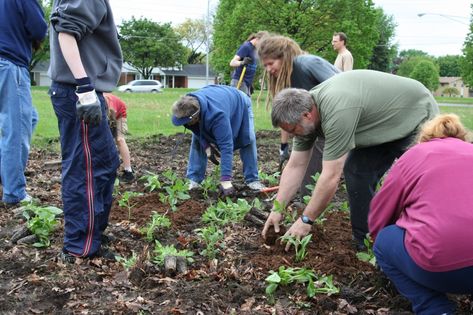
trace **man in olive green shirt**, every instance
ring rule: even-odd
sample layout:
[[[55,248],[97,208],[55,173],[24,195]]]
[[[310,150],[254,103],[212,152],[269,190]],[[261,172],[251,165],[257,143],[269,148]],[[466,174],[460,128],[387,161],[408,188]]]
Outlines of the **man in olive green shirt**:
[[[402,154],[413,141],[420,125],[438,113],[438,106],[431,94],[422,84],[414,80],[371,70],[356,70],[340,74],[329,79],[308,92],[300,89],[287,89],[280,92],[273,100],[272,119],[273,125],[295,135],[292,155],[280,179],[280,189],[276,199],[282,204],[287,204],[295,194],[309,162],[312,145],[318,134],[325,136],[325,146],[323,156],[323,167],[310,201],[302,215],[291,227],[286,234],[297,237],[305,236],[310,232],[312,223],[323,211],[334,195],[343,170],[346,183],[350,207],[353,237],[358,250],[364,249],[363,240],[368,232],[367,221],[369,206],[379,180],[390,167],[394,160]],[[273,225],[277,233],[282,214],[272,211],[266,222],[262,233],[264,238],[269,227]]]

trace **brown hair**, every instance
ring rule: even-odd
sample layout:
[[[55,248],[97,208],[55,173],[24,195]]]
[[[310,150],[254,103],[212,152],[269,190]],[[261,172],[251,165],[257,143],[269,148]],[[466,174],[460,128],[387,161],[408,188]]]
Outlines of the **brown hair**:
[[[277,59],[281,59],[281,68],[277,77],[274,76],[265,70],[265,74],[267,75],[268,89],[268,96],[265,103],[268,105],[270,101],[270,97],[273,98],[280,91],[291,86],[291,77],[293,69],[293,62],[294,58],[304,53],[298,44],[293,40],[291,38],[279,35],[270,35],[261,39],[258,45],[258,54],[261,61],[266,58]]]
[[[335,36],[339,36],[339,39],[344,42],[345,47],[347,43],[347,35],[345,33],[341,32],[336,32],[332,35]]]
[[[248,41],[250,41],[256,38],[259,39],[260,39],[265,36],[269,35],[270,34],[266,31],[258,31],[260,32],[250,34],[250,35],[247,40]]]
[[[432,139],[437,138],[443,138],[450,137],[457,138],[464,141],[466,140],[467,132],[465,128],[461,122],[459,117],[454,114],[442,114],[438,115],[431,120],[426,122],[423,126],[418,136],[418,142],[426,142]]]

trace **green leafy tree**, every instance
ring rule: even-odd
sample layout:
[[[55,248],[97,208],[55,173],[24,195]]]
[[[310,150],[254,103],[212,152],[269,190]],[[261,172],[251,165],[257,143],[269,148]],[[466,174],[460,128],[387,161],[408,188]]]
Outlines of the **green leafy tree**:
[[[45,38],[38,47],[37,49],[33,49],[31,61],[29,67],[30,72],[40,61],[49,60],[50,56],[49,37],[48,33]],[[44,13],[45,18],[49,25],[48,19],[51,13],[52,5],[52,0],[43,0],[38,2],[39,3]]]
[[[443,77],[460,77],[461,75],[461,68],[462,56],[458,55],[445,55],[447,56],[442,56],[437,58],[437,63],[439,66],[439,75]]]
[[[306,1],[286,0],[243,0],[239,1],[221,0],[217,9],[213,27],[214,31],[213,38],[214,52],[211,57],[212,66],[219,72],[225,74],[227,79],[231,71],[229,63],[240,45],[244,42],[251,33],[263,30],[274,32],[291,37],[307,52],[321,56],[332,62],[337,57],[331,45],[331,41],[334,31],[343,31],[349,36],[348,47],[354,56],[356,68],[365,68],[368,64],[374,47],[379,39],[377,23],[377,13],[371,0],[327,0],[323,1],[311,0]]]
[[[125,21],[119,26],[120,32],[120,42],[123,53],[123,59],[135,68],[145,78],[149,78],[154,67],[170,67],[179,66],[185,63],[186,49],[180,42],[179,36],[174,31],[169,23],[160,24],[145,18],[136,19],[133,17],[129,20]]]
[[[204,19],[191,19],[187,18],[184,22],[178,25],[175,29],[175,31],[181,39],[184,45],[187,49],[187,54],[186,56],[188,64],[197,64],[202,63],[205,56],[205,54],[207,39],[206,24]]]
[[[447,88],[443,89],[442,94],[446,94],[450,97],[455,96],[460,94],[459,90],[457,88],[453,87],[445,87]]]
[[[466,38],[464,43],[463,54],[464,57],[461,62],[461,70],[462,68],[461,75],[463,80],[466,85],[473,88],[473,13],[471,13],[469,32]],[[471,8],[473,12],[473,4],[471,4]]]
[[[416,80],[420,82],[425,86],[431,91],[436,90],[439,85],[439,71],[436,65],[432,62],[428,60],[422,60],[416,65],[410,75],[411,78]]]
[[[411,56],[413,57],[408,57],[404,59],[402,63],[399,64],[396,74],[402,76],[407,77],[411,77],[412,72],[416,66],[418,64],[423,61],[427,61],[432,62],[433,59],[429,57],[425,56]]]
[[[409,73],[412,71],[415,64],[411,63],[424,58],[426,59],[431,58],[433,58],[427,54],[426,52],[419,50],[413,49],[409,49],[407,50],[402,50],[397,58],[395,58],[392,72],[402,76],[409,76]],[[401,75],[399,72],[400,68],[402,68],[401,65],[409,61],[410,59],[411,64],[405,65],[402,66],[409,68],[407,69],[402,69],[401,71]]]
[[[376,9],[377,17],[377,22],[378,32],[379,36],[377,44],[373,49],[372,55],[368,67],[369,69],[381,71],[386,72],[390,72],[393,66],[393,61],[397,54],[397,44],[393,44],[393,40],[394,38],[396,25],[394,21],[392,16],[385,15],[382,9]]]

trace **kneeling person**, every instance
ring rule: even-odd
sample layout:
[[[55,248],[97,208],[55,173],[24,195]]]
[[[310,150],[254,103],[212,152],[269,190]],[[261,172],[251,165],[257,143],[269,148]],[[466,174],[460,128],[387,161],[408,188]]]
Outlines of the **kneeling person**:
[[[233,150],[240,150],[240,157],[243,164],[243,171],[245,180],[249,188],[253,190],[260,190],[265,187],[259,182],[257,160],[256,136],[254,130],[252,106],[250,98],[239,90],[231,87],[219,85],[210,85],[186,95],[172,105],[172,121],[175,126],[183,126],[193,132],[192,142],[190,149],[187,176],[191,181],[190,188],[197,187],[204,179],[208,158],[216,163],[215,154],[221,154],[221,168],[220,189],[223,195],[231,195],[234,191],[232,184]]]

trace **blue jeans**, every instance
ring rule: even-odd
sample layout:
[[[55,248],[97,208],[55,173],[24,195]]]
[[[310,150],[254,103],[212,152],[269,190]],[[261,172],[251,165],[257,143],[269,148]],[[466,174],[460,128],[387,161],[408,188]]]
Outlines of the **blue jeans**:
[[[254,124],[253,119],[254,117],[251,106],[249,102],[248,109],[250,136],[250,142],[247,146],[240,148],[240,156],[243,166],[243,172],[246,183],[250,183],[259,180],[258,174],[257,155],[256,138],[254,130]],[[207,156],[198,139],[199,138],[193,135],[192,142],[190,147],[189,160],[187,172],[187,178],[198,183],[202,182],[204,180],[207,163]],[[225,170],[226,165],[221,165],[222,169],[222,175],[228,175],[224,173],[228,173],[231,177],[231,170]]]
[[[436,315],[445,313],[449,314],[453,314],[455,306],[447,297],[445,293],[469,294],[473,293],[473,267],[469,267],[445,272],[431,272],[423,269],[416,264],[409,255],[404,246],[404,239],[405,231],[396,225],[390,225],[381,230],[376,239],[374,246],[374,252],[378,264],[384,272],[393,283],[401,294],[410,300],[413,310],[416,314],[429,315]]]
[[[26,180],[24,173],[27,164],[33,130],[38,120],[38,115],[32,104],[30,76],[27,68],[17,66],[6,59],[0,58],[0,168],[1,180],[3,187],[3,202],[8,203],[17,203],[26,197]]]
[[[89,126],[78,119],[76,115],[76,103],[77,99],[74,86],[53,82],[50,89],[51,100],[57,117],[61,143],[62,165],[62,197],[64,212],[64,250],[74,255],[84,257],[93,256],[101,247],[101,237],[108,224],[109,215],[113,199],[113,191],[119,160],[115,144],[106,118],[105,101],[101,93],[98,93],[102,111],[102,122],[97,126]]]

